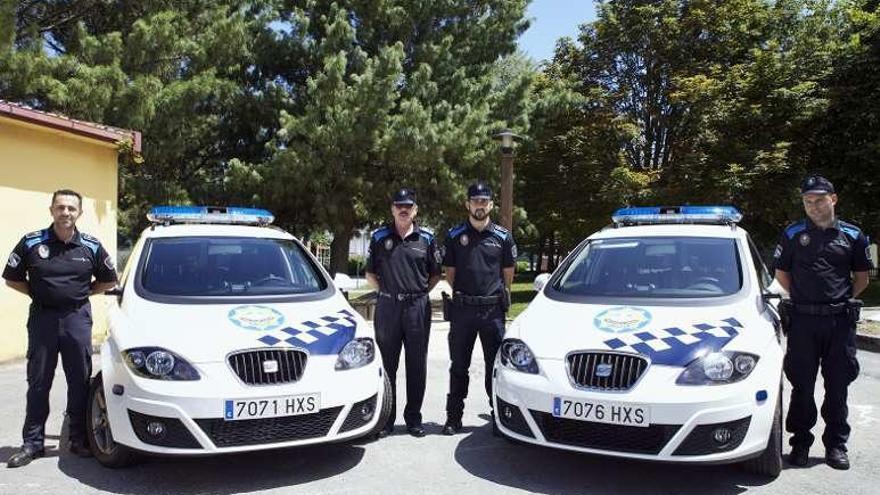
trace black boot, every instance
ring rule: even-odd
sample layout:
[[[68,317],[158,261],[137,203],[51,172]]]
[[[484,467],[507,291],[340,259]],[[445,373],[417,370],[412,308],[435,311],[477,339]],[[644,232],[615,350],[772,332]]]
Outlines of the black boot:
[[[7,462],[7,468],[15,468],[24,466],[28,464],[33,460],[44,455],[44,448],[35,448],[27,446],[23,446],[20,451],[17,452],[10,457]]]
[[[831,448],[826,450],[826,464],[835,469],[842,470],[847,470],[850,468],[850,464],[847,453],[845,450],[838,448]]]

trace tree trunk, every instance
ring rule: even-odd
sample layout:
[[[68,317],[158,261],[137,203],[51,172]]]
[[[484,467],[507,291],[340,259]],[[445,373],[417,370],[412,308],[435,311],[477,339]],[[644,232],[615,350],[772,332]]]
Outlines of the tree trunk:
[[[348,270],[349,246],[352,236],[354,228],[354,212],[353,205],[350,203],[341,209],[332,230],[333,238],[330,248],[330,271],[332,277],[337,273],[342,273],[346,274]]]
[[[544,270],[544,257],[545,249],[544,251],[545,239],[545,235],[540,235],[538,240],[537,247],[537,264],[536,271],[541,274]]]

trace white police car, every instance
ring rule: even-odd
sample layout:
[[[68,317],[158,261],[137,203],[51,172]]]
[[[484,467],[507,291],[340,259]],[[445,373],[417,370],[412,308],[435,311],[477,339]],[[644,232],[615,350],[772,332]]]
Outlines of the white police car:
[[[679,207],[671,208],[626,208],[614,213],[613,225],[583,240],[552,275],[537,279],[538,296],[508,329],[494,365],[495,430],[512,439],[556,448],[628,458],[689,463],[728,463],[743,461],[755,473],[776,477],[781,469],[781,383],[783,354],[776,310],[767,302],[775,296],[767,291],[770,277],[747,233],[736,225],[742,215],[733,207]]]
[[[108,340],[102,345],[100,373],[94,378],[89,401],[90,443],[95,457],[104,465],[114,467],[131,463],[139,452],[168,455],[219,454],[336,441],[369,435],[385,422],[390,411],[389,385],[376,350],[372,332],[306,249],[291,235],[270,225],[274,217],[265,210],[238,208],[156,207],[147,216],[154,224],[143,232],[114,291],[118,301],[111,310]]]

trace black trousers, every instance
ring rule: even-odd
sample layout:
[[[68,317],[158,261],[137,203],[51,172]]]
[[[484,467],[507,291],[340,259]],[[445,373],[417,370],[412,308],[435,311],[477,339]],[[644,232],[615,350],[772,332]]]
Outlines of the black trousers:
[[[70,442],[86,446],[86,409],[90,377],[92,372],[91,353],[91,335],[92,319],[90,303],[86,303],[78,308],[64,309],[53,309],[31,305],[28,322],[27,379],[28,384],[26,414],[23,430],[23,445],[38,449],[43,448],[45,437],[45,425],[49,412],[49,395],[58,359],[60,353],[67,383],[67,412]]]
[[[821,413],[826,426],[822,439],[826,448],[840,448],[845,450],[850,431],[847,421],[847,387],[859,374],[859,364],[856,358],[855,333],[855,323],[845,314],[822,316],[793,313],[791,329],[788,335],[784,367],[785,373],[792,386],[791,400],[786,420],[786,430],[794,435],[790,439],[791,446],[809,448],[815,439],[810,430],[817,422],[817,412],[814,396],[815,383],[820,364],[824,382],[825,392]]]
[[[505,316],[500,305],[482,306],[453,305],[450,321],[450,330],[448,338],[451,363],[450,368],[450,387],[446,407],[448,420],[460,421],[463,415],[464,401],[468,394],[469,380],[469,369],[476,339],[479,335],[485,362],[485,388],[491,408],[492,386],[492,372],[495,358],[505,331]]]
[[[406,385],[407,402],[404,409],[404,420],[408,426],[422,425],[421,410],[425,393],[427,366],[427,357],[430,328],[431,311],[428,296],[424,296],[405,301],[379,296],[374,321],[377,343],[383,360],[385,371],[389,376],[393,393],[392,412],[385,427],[389,429],[393,427],[396,416],[396,378],[402,345],[405,349]]]

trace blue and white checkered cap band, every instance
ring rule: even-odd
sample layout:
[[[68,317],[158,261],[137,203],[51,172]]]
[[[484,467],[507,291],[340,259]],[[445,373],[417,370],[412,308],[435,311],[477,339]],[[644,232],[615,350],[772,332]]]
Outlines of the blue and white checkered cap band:
[[[696,358],[698,354],[706,351],[711,352],[719,351],[731,340],[739,334],[742,324],[732,317],[714,322],[694,324],[690,326],[669,328],[637,332],[618,336],[602,342],[612,350],[638,353],[649,357],[654,364],[661,364],[679,366],[683,366]]]
[[[337,354],[354,337],[357,326],[357,321],[351,312],[343,309],[336,313],[275,330],[266,333],[256,340],[268,346],[289,346],[307,349],[313,355],[328,354]]]

